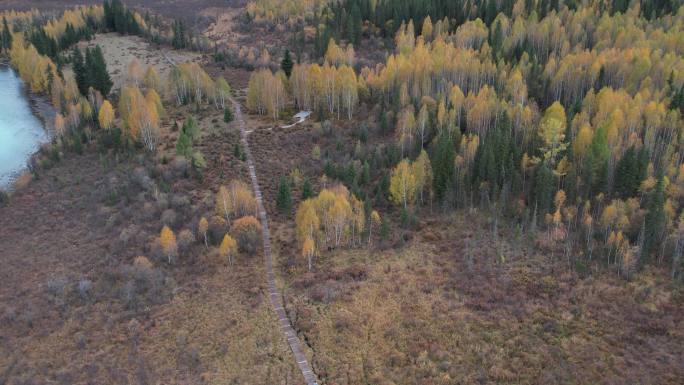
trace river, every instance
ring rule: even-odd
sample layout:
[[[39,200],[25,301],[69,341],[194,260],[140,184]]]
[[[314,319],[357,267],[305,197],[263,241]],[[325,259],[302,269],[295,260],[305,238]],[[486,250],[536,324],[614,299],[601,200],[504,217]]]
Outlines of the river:
[[[16,72],[6,65],[0,64],[0,189],[7,189],[13,180],[26,169],[27,161],[39,148],[41,144],[47,142],[49,138],[41,122],[34,114],[31,108],[24,84]]]

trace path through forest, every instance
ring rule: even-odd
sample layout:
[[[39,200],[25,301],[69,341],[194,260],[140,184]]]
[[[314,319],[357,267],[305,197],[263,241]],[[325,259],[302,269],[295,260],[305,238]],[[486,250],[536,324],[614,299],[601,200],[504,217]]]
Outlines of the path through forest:
[[[279,326],[288,342],[298,366],[308,385],[317,385],[317,380],[302,348],[302,345],[287,316],[283,304],[282,297],[276,285],[270,241],[270,233],[268,225],[268,218],[263,204],[262,197],[251,152],[248,141],[248,133],[245,122],[243,118],[240,104],[231,97],[230,99],[235,113],[235,119],[239,126],[243,146],[247,162],[252,185],[256,199],[259,218],[262,224],[264,253],[266,265],[267,283],[270,301],[278,318]],[[172,65],[176,65],[172,59],[162,51],[164,58]]]
[[[263,229],[263,242],[266,267],[269,296],[272,305],[277,315],[279,326],[283,332],[290,346],[299,367],[308,385],[312,385],[317,384],[317,380],[305,355],[298,337],[287,317],[283,304],[282,297],[276,285],[274,274],[267,214],[263,206],[262,195],[259,185],[253,160],[248,141],[248,135],[242,115],[240,104],[231,98],[235,114],[236,120],[239,125],[241,135],[241,139],[246,157],[252,185],[257,202],[258,213]]]

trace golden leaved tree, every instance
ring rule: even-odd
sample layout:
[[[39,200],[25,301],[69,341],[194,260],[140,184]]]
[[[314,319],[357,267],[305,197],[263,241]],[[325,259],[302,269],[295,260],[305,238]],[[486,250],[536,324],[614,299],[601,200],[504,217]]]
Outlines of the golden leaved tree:
[[[405,208],[415,200],[416,184],[416,179],[408,160],[404,159],[396,166],[392,172],[389,191],[391,200],[396,204],[400,204]]]
[[[100,127],[107,130],[111,129],[114,118],[114,110],[111,104],[108,100],[105,100],[100,108],[98,115],[98,120]]]
[[[302,256],[307,259],[307,265],[311,270],[313,258],[318,250],[324,250],[330,247],[339,247],[346,243],[351,246],[361,244],[362,237],[366,224],[366,214],[362,202],[353,195],[342,185],[338,185],[323,189],[318,196],[305,200],[298,206],[295,218],[298,239],[302,248]]]
[[[222,257],[228,260],[229,265],[233,266],[233,257],[237,252],[237,242],[229,234],[225,234],[223,239],[219,248],[219,252]]]
[[[216,214],[224,217],[227,222],[230,222],[231,218],[241,217],[253,214],[256,215],[257,204],[250,188],[244,182],[237,180],[233,180],[226,186],[221,186],[215,196],[215,206]]]
[[[177,254],[177,244],[176,237],[172,230],[168,226],[164,226],[160,234],[160,242],[162,249],[164,253],[168,259],[168,263],[171,264],[173,259]]]

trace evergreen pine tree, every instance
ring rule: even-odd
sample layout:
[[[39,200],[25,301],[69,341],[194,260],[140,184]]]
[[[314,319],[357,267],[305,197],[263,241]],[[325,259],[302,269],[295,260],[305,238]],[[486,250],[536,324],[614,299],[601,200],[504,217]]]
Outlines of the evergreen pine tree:
[[[181,49],[186,47],[185,28],[182,21],[175,21],[173,25],[173,30],[174,34],[172,40],[172,46],[176,49]]]
[[[492,48],[494,56],[497,57],[501,54],[501,52],[503,41],[503,34],[500,21],[497,20],[493,28],[490,33],[490,44]]]
[[[362,186],[366,184],[370,181],[370,166],[368,162],[369,161],[364,161],[364,164],[363,164],[361,173],[359,177],[358,183],[361,187]]]
[[[309,179],[305,179],[305,180],[302,187],[302,197],[301,195],[302,200],[310,199],[313,195],[313,189],[311,183]]]
[[[176,154],[183,156],[187,159],[191,159],[192,155],[192,140],[188,134],[182,129],[177,139],[176,148]]]
[[[384,134],[388,133],[390,129],[388,120],[387,113],[386,111],[382,111],[381,116],[380,126],[381,128],[381,132]]]
[[[595,195],[605,190],[607,183],[610,151],[608,146],[607,135],[605,127],[599,127],[594,134],[592,141],[588,149],[585,161],[584,179],[586,185],[590,187],[590,194]]]
[[[88,88],[91,87],[98,89],[97,86],[97,65],[94,61],[92,50],[86,46],[85,53],[84,69],[85,75],[85,81]]]
[[[376,204],[381,205],[387,203],[387,197],[389,196],[390,176],[389,172],[385,171],[381,179],[376,188],[375,194],[376,198]]]
[[[360,41],[362,32],[362,19],[360,10],[357,4],[355,4],[352,9],[350,19],[351,29],[349,39],[349,41],[356,45],[358,45]]]
[[[389,239],[390,235],[390,226],[387,220],[383,219],[381,225],[379,233],[380,238],[382,241],[386,241]]]
[[[8,26],[8,21],[7,23],[6,17],[3,17],[3,26],[1,43],[2,47],[6,51],[10,49],[12,44],[12,35]]]
[[[658,180],[655,187],[648,197],[647,210],[645,220],[643,246],[641,252],[640,263],[642,264],[648,261],[651,254],[656,247],[661,236],[665,228],[666,220],[664,209],[665,200],[663,175],[659,175]]]
[[[231,107],[228,105],[226,105],[224,109],[224,121],[225,123],[229,123],[233,121],[233,113]]]
[[[450,135],[444,134],[439,137],[436,150],[431,163],[433,170],[433,185],[436,198],[441,202],[445,197],[448,190],[453,186],[454,176],[454,165],[455,155],[454,148]]]
[[[112,89],[113,83],[108,72],[106,64],[103,53],[101,48],[98,44],[93,50],[94,71],[95,75],[94,88],[100,91],[101,94],[106,97]]]
[[[78,47],[74,47],[71,57],[72,68],[75,75],[75,79],[80,93],[86,96],[88,88],[88,83],[87,72],[85,67],[83,55],[82,54]]]
[[[551,211],[553,201],[554,179],[553,172],[543,161],[535,170],[530,200],[530,205],[534,205],[537,209],[540,215],[545,214]]]
[[[288,78],[290,77],[292,71],[293,65],[293,63],[289,49],[286,49],[285,53],[280,65],[281,68]]]
[[[646,169],[641,165],[640,158],[640,154],[637,154],[634,146],[630,146],[619,161],[616,167],[615,174],[615,192],[623,199],[637,195],[640,184],[643,178],[643,172]]]
[[[290,185],[285,177],[281,177],[279,185],[278,193],[276,202],[277,208],[280,213],[284,215],[288,215],[291,211],[292,207],[292,202]]]
[[[321,47],[322,45],[321,40],[321,36],[319,27],[317,24],[314,40],[314,51],[316,55],[317,56],[321,56],[320,51],[321,53]]]

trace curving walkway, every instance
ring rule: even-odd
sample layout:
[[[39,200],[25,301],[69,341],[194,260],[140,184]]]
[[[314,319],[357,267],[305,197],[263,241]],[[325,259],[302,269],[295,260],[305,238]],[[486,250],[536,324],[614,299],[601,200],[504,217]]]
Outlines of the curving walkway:
[[[263,230],[263,242],[267,276],[267,281],[270,301],[277,315],[279,325],[289,344],[299,368],[306,381],[307,385],[313,385],[317,384],[317,380],[305,355],[298,337],[287,317],[283,304],[282,297],[276,285],[273,265],[267,214],[263,206],[262,195],[259,185],[253,160],[248,141],[248,135],[242,115],[240,104],[231,98],[230,100],[233,106],[236,121],[239,125],[241,136],[241,140],[246,157],[253,189],[256,199],[259,218],[261,222]]]

